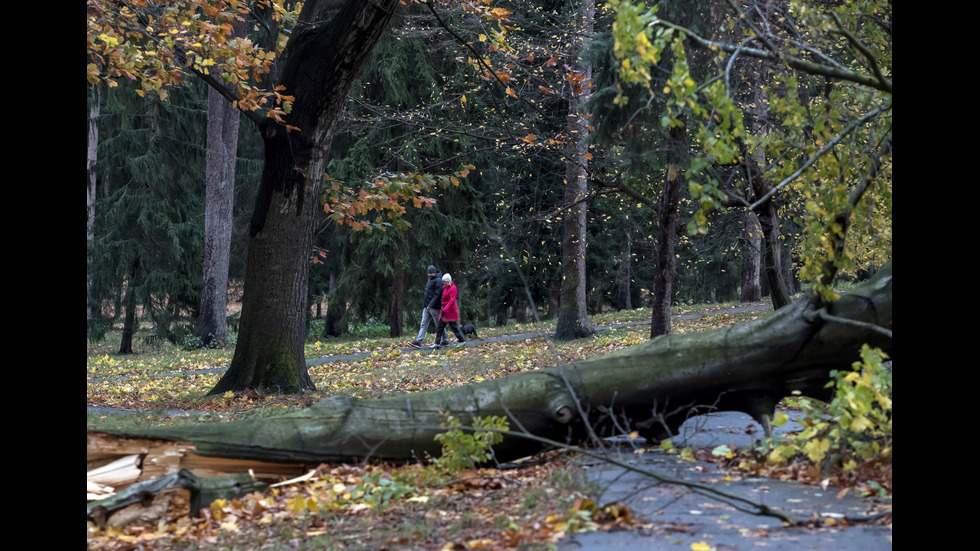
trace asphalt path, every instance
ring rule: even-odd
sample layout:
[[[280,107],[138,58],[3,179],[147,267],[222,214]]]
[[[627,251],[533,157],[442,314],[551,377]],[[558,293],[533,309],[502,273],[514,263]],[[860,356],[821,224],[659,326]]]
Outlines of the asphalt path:
[[[789,551],[876,551],[892,549],[892,529],[866,521],[891,513],[891,498],[862,497],[849,492],[841,496],[838,488],[826,488],[764,477],[739,478],[723,472],[713,463],[681,459],[677,454],[655,451],[639,454],[621,448],[611,454],[614,459],[665,478],[699,484],[766,506],[796,520],[820,520],[810,527],[785,525],[776,517],[757,515],[756,509],[678,484],[660,482],[654,477],[594,459],[585,462],[587,477],[601,486],[600,505],[618,502],[628,504],[636,521],[635,529],[584,533],[560,540],[558,551],[679,550],[710,549],[714,551],[770,550]],[[743,448],[762,438],[762,427],[746,414],[733,412],[717,412],[691,418],[680,428],[674,446],[709,450],[725,444]],[[796,431],[802,427],[793,420],[775,429],[777,433]],[[790,411],[791,420],[798,416]]]

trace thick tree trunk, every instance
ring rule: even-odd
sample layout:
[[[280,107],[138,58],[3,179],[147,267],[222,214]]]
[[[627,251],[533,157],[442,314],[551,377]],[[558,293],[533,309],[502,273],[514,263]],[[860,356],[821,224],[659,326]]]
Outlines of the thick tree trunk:
[[[228,277],[232,232],[235,174],[240,113],[216,90],[210,89],[208,97],[207,146],[207,160],[203,284],[199,314],[195,334],[205,347],[224,347],[228,344],[227,305]]]
[[[155,442],[181,442],[184,460],[167,453],[167,461],[144,460],[142,464],[175,470],[204,464],[212,470],[224,461],[224,472],[282,472],[282,466],[371,460],[410,462],[441,453],[434,436],[446,430],[441,424],[447,411],[469,426],[474,416],[506,416],[512,431],[574,445],[593,442],[593,434],[601,437],[634,430],[654,441],[671,436],[686,418],[716,410],[743,411],[768,428],[777,401],[796,392],[827,400],[831,370],[848,370],[865,343],[891,354],[892,299],[890,262],[867,282],[833,303],[821,304],[811,295],[762,319],[718,330],[661,336],[625,350],[548,369],[517,374],[459,388],[366,400],[342,396],[331,396],[304,410],[282,416],[234,422],[158,428],[125,435],[89,432],[89,458],[103,457],[110,444],[118,454],[134,453],[132,449],[150,450]],[[497,460],[506,461],[540,452],[548,445],[519,434],[509,434],[493,449]]]
[[[588,101],[592,69],[590,65],[577,60],[573,65],[583,78],[582,92],[578,93],[574,88],[569,91],[567,130],[572,143],[566,153],[566,186],[563,203],[569,207],[564,216],[564,227],[562,253],[562,276],[560,305],[556,322],[555,340],[568,340],[593,336],[594,330],[588,317],[586,298],[586,246],[587,204],[584,200],[587,193],[588,143],[588,123],[581,109]],[[583,42],[592,36],[595,4],[592,0],[583,3],[576,30]]]
[[[303,346],[305,337],[309,267],[316,211],[320,209],[319,192],[335,121],[341,111],[353,79],[383,32],[399,0],[364,2],[349,0],[326,24],[315,20],[328,3],[308,2],[299,17],[303,22],[292,35],[280,59],[280,85],[295,98],[285,121],[292,129],[268,119],[261,127],[265,148],[265,163],[251,222],[242,312],[236,349],[228,371],[208,394],[252,388],[265,392],[297,393],[314,387],[307,371]]]

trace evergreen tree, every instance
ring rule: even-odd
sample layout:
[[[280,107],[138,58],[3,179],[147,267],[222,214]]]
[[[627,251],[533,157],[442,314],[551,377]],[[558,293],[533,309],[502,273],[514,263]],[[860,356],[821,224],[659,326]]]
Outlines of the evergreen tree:
[[[136,329],[136,309],[141,307],[154,323],[159,337],[179,342],[187,335],[186,323],[173,324],[175,320],[187,320],[195,315],[199,299],[203,196],[199,178],[203,175],[204,150],[202,130],[204,126],[203,86],[175,90],[168,104],[153,98],[140,99],[126,84],[107,90],[101,112],[98,166],[100,190],[95,204],[94,239],[91,243],[89,273],[93,284],[92,295],[96,304],[105,304],[125,294],[125,334],[130,340]],[[121,343],[120,352],[132,352],[132,341]]]

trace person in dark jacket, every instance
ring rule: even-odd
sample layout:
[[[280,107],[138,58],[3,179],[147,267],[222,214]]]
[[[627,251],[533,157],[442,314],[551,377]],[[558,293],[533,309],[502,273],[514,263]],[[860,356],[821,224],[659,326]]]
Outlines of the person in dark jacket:
[[[430,265],[427,270],[428,280],[425,287],[423,303],[423,310],[419,333],[416,339],[408,344],[415,348],[420,348],[422,341],[430,323],[438,326],[439,313],[442,305],[442,278],[436,267]]]
[[[457,303],[458,290],[452,281],[451,275],[448,273],[442,276],[442,306],[438,321],[435,347],[448,346],[449,342],[447,337],[445,328],[448,325],[457,338],[458,342],[457,346],[461,346],[465,344],[466,340],[465,335],[460,331],[459,324],[460,315]]]

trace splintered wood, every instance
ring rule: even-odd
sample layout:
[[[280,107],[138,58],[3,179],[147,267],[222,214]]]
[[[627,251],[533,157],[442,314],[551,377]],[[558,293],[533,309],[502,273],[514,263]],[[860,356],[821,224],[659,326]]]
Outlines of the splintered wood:
[[[87,440],[87,467],[88,501],[106,498],[132,484],[186,469],[199,477],[210,477],[230,474],[249,473],[257,480],[276,481],[286,477],[296,476],[308,471],[311,466],[302,464],[282,464],[240,459],[205,457],[195,454],[193,444],[163,440],[120,436],[97,432],[89,432]]]

